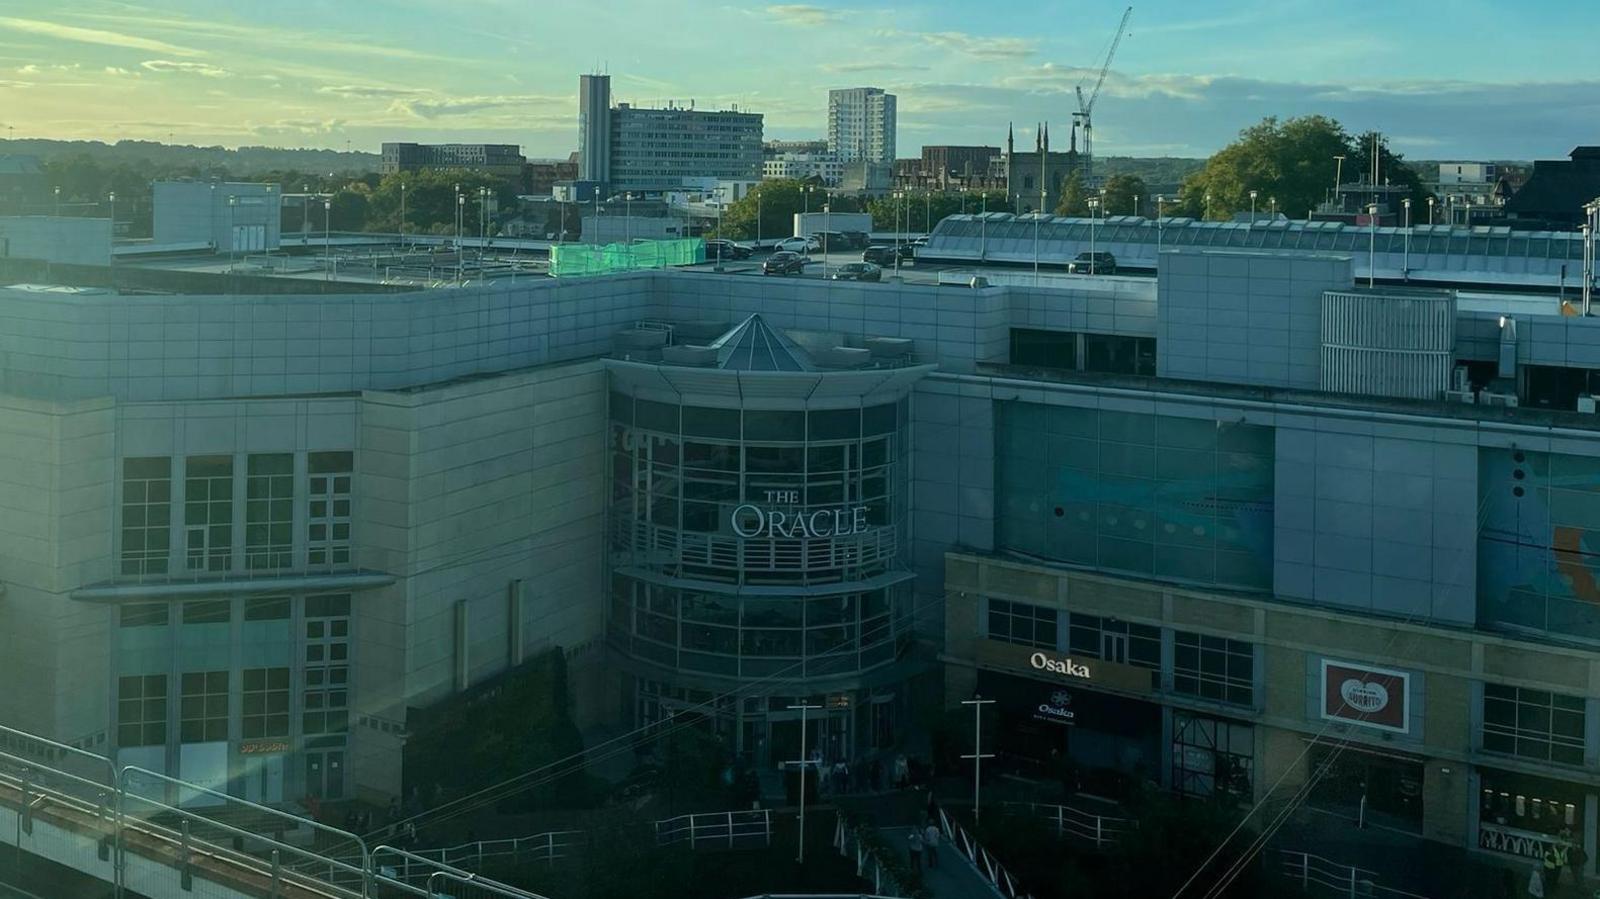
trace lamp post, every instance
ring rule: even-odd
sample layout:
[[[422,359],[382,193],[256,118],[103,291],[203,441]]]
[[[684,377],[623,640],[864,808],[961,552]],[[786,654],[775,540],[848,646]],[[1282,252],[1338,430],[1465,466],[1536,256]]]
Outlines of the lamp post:
[[[1165,198],[1164,195],[1157,195],[1157,220],[1156,220],[1158,236],[1157,257],[1157,263],[1159,267],[1159,257],[1162,249],[1163,227],[1163,207]]]
[[[1135,216],[1139,215],[1140,201],[1140,195],[1133,195],[1132,202],[1132,210],[1131,214]]]
[[[1276,216],[1276,203],[1275,196],[1269,196],[1269,220],[1275,220]]]
[[[924,193],[925,203],[925,210],[924,235],[931,234],[931,191],[925,189]]]
[[[1368,205],[1369,221],[1369,289],[1373,288],[1375,273],[1375,244],[1378,207],[1376,203]]]
[[[402,247],[406,246],[407,194],[407,185],[403,181],[400,186],[401,200],[400,234]]]
[[[114,244],[116,232],[116,195],[114,191],[108,194],[108,201],[110,205],[110,214],[112,238]]]
[[[980,820],[980,798],[981,760],[988,758],[993,758],[993,754],[986,754],[981,752],[981,713],[983,706],[994,703],[994,700],[987,700],[976,694],[973,700],[962,701],[962,704],[972,706],[974,711],[974,752],[961,757],[973,759],[974,769],[974,803],[973,814],[975,824]]]
[[[986,235],[987,213],[987,188],[980,195],[981,208],[980,215],[980,261],[986,261]]]
[[[463,278],[464,248],[462,244],[462,236],[465,196],[458,191],[456,195],[456,228],[457,234],[456,249],[458,258],[457,285],[459,286]]]
[[[1333,190],[1330,200],[1331,203],[1337,204],[1338,200],[1338,192],[1339,186],[1342,180],[1342,164],[1346,157],[1343,155],[1334,155],[1334,159],[1336,163],[1336,172],[1334,181]]]
[[[825,217],[822,244],[822,278],[827,281],[828,275],[829,232],[831,229],[831,203],[825,203],[822,208]]]
[[[717,211],[717,226],[718,242],[717,242],[715,271],[722,272],[722,250],[724,239],[722,231],[723,189],[720,185],[715,191]]]
[[[1412,227],[1411,220],[1411,198],[1407,197],[1402,200],[1402,205],[1404,213],[1404,236],[1403,265],[1402,274],[1403,280],[1409,281],[1409,248]]]
[[[800,711],[801,717],[799,760],[790,763],[799,767],[800,774],[799,793],[799,829],[797,856],[797,863],[803,864],[805,847],[805,773],[808,765],[806,736],[807,730],[807,715],[810,710],[821,709],[820,705],[801,703],[789,705],[787,709]]]
[[[1249,191],[1249,196],[1251,203],[1251,215],[1250,219],[1252,226],[1255,222],[1256,218],[1256,203],[1258,195],[1258,191],[1254,189]]]
[[[1434,196],[1428,196],[1427,201],[1429,216],[1429,225],[1432,226],[1435,222],[1435,216],[1434,212],[1436,199]]]
[[[1208,191],[1204,196],[1204,218],[1209,219],[1211,214],[1211,209],[1212,195]]]
[[[625,208],[625,239],[624,243],[631,246],[631,191],[624,192]],[[721,231],[721,215],[722,195],[720,189],[718,191],[718,234],[719,240],[722,236]]]
[[[230,194],[227,198],[227,203],[229,210],[229,271],[232,272],[234,268],[234,255],[238,242],[235,220],[235,215],[237,203],[237,196]]]
[[[757,188],[758,213],[756,224],[756,247],[759,249],[762,237],[762,225],[763,193]]]
[[[1033,213],[1033,250],[1034,286],[1037,287],[1039,275],[1039,223],[1043,214],[1039,212]]]
[[[1091,215],[1091,227],[1090,274],[1094,276],[1097,272],[1097,255],[1096,251],[1098,211],[1100,207],[1100,200],[1096,197],[1089,197],[1087,202]]]
[[[323,203],[325,215],[324,246],[325,279],[332,279],[333,275],[331,264],[331,196],[324,199]]]

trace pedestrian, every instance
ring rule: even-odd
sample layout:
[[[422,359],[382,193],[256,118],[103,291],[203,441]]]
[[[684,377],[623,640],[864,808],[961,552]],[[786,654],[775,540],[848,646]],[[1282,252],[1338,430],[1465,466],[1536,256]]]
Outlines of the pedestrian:
[[[940,837],[940,832],[937,826],[930,820],[924,829],[924,842],[928,865],[930,869],[938,867],[938,858],[937,849]]]
[[[923,846],[923,835],[920,829],[913,827],[908,837],[909,861],[910,866],[913,871],[920,871]]]
[[[896,756],[894,763],[894,769],[893,774],[894,784],[897,789],[904,789],[909,783],[909,765],[906,757],[902,752]]]
[[[1574,885],[1582,885],[1582,871],[1587,859],[1587,854],[1580,842],[1573,842],[1568,846],[1566,861],[1567,871]]]
[[[1543,884],[1546,894],[1550,894],[1554,892],[1559,882],[1560,870],[1564,864],[1564,854],[1559,843],[1551,842],[1545,844],[1542,862],[1543,872]]]
[[[1543,871],[1540,865],[1537,863],[1532,867],[1527,886],[1527,892],[1530,899],[1545,899],[1546,894]]]

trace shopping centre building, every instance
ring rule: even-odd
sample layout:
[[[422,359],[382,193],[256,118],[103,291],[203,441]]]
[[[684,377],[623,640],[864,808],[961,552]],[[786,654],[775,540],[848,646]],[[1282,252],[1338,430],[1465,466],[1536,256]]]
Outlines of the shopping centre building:
[[[1562,828],[1578,833],[1593,859],[1600,808],[1600,428],[1589,399],[1600,362],[1600,326],[1555,299],[1355,286],[1349,255],[1185,249],[1162,252],[1155,292],[1088,277],[1068,289],[864,284],[662,271],[409,292],[119,295],[91,290],[0,289],[0,677],[36,686],[0,694],[0,721],[262,800],[395,795],[412,715],[555,647],[566,654],[583,723],[621,728],[692,715],[748,758],[768,764],[795,752],[802,704],[815,750],[845,757],[896,744],[927,713],[979,695],[995,700],[999,767],[1043,777],[1075,770],[1084,790],[1112,793],[1142,779],[1187,794],[1259,798],[1315,780],[1307,805],[1477,851],[1531,857]]]

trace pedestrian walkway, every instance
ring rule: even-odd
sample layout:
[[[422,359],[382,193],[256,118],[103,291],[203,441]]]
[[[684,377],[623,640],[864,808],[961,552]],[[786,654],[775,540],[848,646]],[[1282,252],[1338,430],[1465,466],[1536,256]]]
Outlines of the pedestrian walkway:
[[[996,899],[1001,896],[998,890],[982,877],[962,853],[946,839],[941,838],[937,849],[938,867],[929,868],[924,857],[921,869],[922,882],[934,899]],[[889,844],[904,856],[908,849],[912,826],[879,828],[879,832]]]

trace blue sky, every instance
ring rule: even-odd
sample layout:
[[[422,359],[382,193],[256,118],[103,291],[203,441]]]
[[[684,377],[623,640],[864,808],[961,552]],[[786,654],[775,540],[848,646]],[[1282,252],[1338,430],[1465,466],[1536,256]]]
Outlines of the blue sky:
[[[1066,141],[1075,84],[1092,79],[1124,3],[940,0],[892,6],[877,2],[729,3],[694,0],[358,0],[143,0],[6,0],[0,7],[0,124],[19,137],[177,139],[181,142],[375,148],[384,140],[519,142],[529,156],[563,156],[576,145],[576,75],[599,67],[612,73],[616,98],[644,103],[673,99],[763,112],[769,138],[821,136],[829,87],[879,85],[900,95],[899,156],[913,155],[923,143],[1001,143],[1009,120],[1028,143],[1037,120],[1054,122],[1053,143]],[[1563,156],[1577,143],[1600,143],[1600,73],[1586,44],[1600,31],[1600,4],[1578,0],[1347,0],[1339,4],[1301,0],[1140,0],[1096,111],[1096,150],[1105,155],[1205,155],[1265,115],[1329,114],[1353,130],[1382,129],[1401,152],[1424,158],[1547,158]]]

